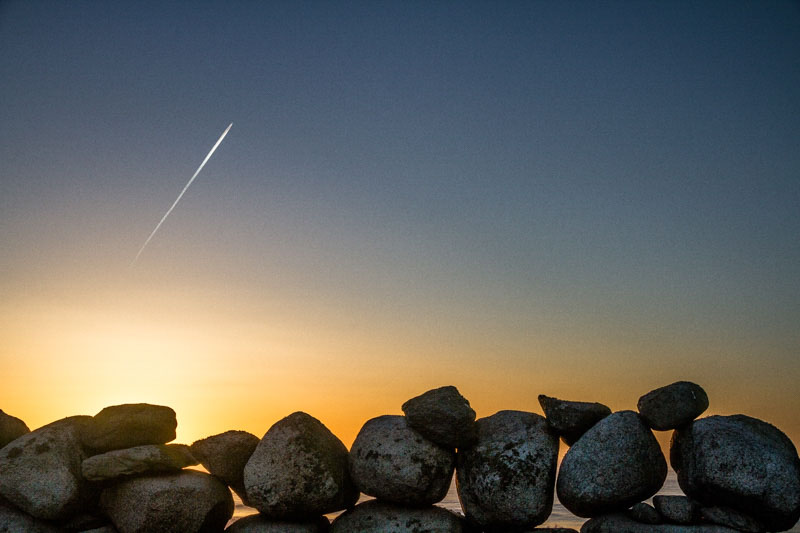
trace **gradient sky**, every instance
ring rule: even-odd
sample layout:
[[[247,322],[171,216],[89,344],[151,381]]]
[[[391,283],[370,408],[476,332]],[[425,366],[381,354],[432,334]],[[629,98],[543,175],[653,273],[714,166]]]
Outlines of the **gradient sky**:
[[[127,402],[163,403],[176,409],[183,443],[234,428],[261,435],[277,420],[298,409],[316,416],[349,445],[365,419],[399,411],[403,401],[437,385],[455,384],[483,417],[505,408],[540,412],[537,394],[606,403],[615,410],[634,408],[640,394],[683,378],[706,387],[714,414],[746,413],[767,420],[800,441],[800,9],[794,2],[161,2],[4,0],[0,9],[0,407],[35,427],[69,414],[94,414],[104,406]],[[228,136],[133,267],[131,260],[226,126],[235,123]]]

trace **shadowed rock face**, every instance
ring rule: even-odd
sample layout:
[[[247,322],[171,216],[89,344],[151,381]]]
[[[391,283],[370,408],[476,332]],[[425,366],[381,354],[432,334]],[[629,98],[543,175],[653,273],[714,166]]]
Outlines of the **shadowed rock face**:
[[[717,525],[709,525],[645,524],[637,522],[622,512],[599,516],[586,522],[581,529],[581,533],[741,533],[734,529]]]
[[[45,521],[37,519],[23,512],[4,502],[0,498],[0,532],[41,533],[63,533],[63,529]]]
[[[404,403],[402,409],[410,426],[426,438],[444,447],[459,448],[466,446],[473,442],[476,437],[475,423],[476,414],[468,402],[458,391],[456,387],[447,386],[431,390]]]
[[[581,436],[599,421],[612,413],[609,407],[599,403],[567,401],[543,395],[539,395],[538,399],[549,424],[568,446],[572,446]]]
[[[690,382],[681,381],[654,390],[641,397],[637,404],[640,415],[647,425],[656,430],[672,430],[689,423],[700,415],[708,408],[709,402],[705,391],[700,386]]]
[[[699,515],[699,506],[686,496],[673,495],[669,496],[663,495],[658,495],[653,497],[654,506],[659,513],[666,521],[681,524],[689,524],[695,522]]]
[[[781,431],[766,422],[743,415],[713,416],[697,420],[674,432],[670,450],[670,458],[673,469],[677,472],[679,484],[686,495],[708,506],[730,507],[750,515],[771,530],[779,531],[791,528],[800,517],[800,460],[793,444]]]
[[[632,411],[621,411],[606,417],[583,435],[569,450],[562,461],[557,483],[558,498],[564,506],[578,516],[590,517],[627,508],[654,495],[662,486],[666,478],[667,466],[659,445],[651,431],[641,420],[638,414]]]
[[[82,474],[85,479],[92,481],[102,481],[134,475],[176,472],[187,466],[195,465],[199,463],[191,454],[188,446],[179,444],[172,445],[145,445],[113,451],[90,457],[82,462]]]
[[[227,432],[196,441],[191,446],[191,453],[211,474],[220,478],[234,490],[246,504],[247,500],[244,484],[243,474],[245,465],[257,447],[259,440],[256,436],[244,431],[227,431]]]
[[[170,407],[145,404],[126,404],[104,408],[87,423],[81,435],[81,439],[85,447],[98,453],[148,444],[163,444],[174,440],[176,436],[177,421],[175,412]]]
[[[7,414],[0,410],[0,449],[12,441],[30,431],[26,424],[20,419]]]
[[[320,517],[313,519],[294,522],[273,520],[259,514],[255,514],[239,519],[226,529],[226,533],[325,533],[329,530],[330,522],[326,517]]]
[[[339,516],[332,524],[331,533],[426,533],[430,532],[443,533],[460,533],[465,530],[462,517],[442,508],[431,506],[412,508],[375,500],[371,500],[360,504]]]

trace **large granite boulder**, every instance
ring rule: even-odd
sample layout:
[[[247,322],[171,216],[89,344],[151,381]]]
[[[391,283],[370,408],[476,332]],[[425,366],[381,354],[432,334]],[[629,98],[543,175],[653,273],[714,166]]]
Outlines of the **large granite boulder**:
[[[0,499],[0,532],[5,533],[64,533],[63,529],[49,522],[35,518],[23,512]]]
[[[409,426],[426,438],[442,446],[452,448],[460,448],[474,442],[476,437],[475,422],[476,414],[468,402],[454,386],[446,386],[428,391],[421,395],[409,400],[402,405],[402,409],[407,419]]]
[[[9,443],[19,437],[30,432],[28,427],[25,422],[0,410],[0,450]]]
[[[646,524],[635,521],[625,513],[620,512],[601,515],[585,522],[581,528],[581,533],[739,533],[737,530],[718,525],[694,525],[672,524]]]
[[[353,481],[361,492],[389,502],[415,506],[429,505],[440,501],[444,498],[451,483],[455,464],[455,451],[451,448],[445,448],[430,441],[409,427],[405,416],[385,415],[367,421],[358,434],[351,448],[349,459],[350,473]]]
[[[709,402],[707,395],[703,388],[696,384],[685,381],[681,381],[653,390],[640,398],[637,405],[640,415],[646,424],[654,430],[672,430],[691,422],[708,408]]]
[[[146,404],[124,404],[104,408],[87,424],[81,436],[83,444],[89,449],[97,453],[149,444],[162,444],[175,440],[177,423],[175,411],[168,407]]]
[[[84,505],[90,496],[88,487],[81,477],[81,463],[84,457],[79,438],[81,427],[90,417],[75,416],[57,421],[22,436],[0,450],[0,495],[21,510],[37,518],[52,520],[67,519]]]
[[[690,524],[696,522],[699,517],[700,506],[686,496],[674,495],[657,495],[653,497],[653,503],[655,508],[662,517],[668,522],[680,524]]]
[[[697,420],[674,432],[670,451],[672,468],[677,472],[679,485],[687,496],[707,506],[731,507],[751,516],[766,526],[769,530],[778,531],[791,528],[800,518],[800,461],[792,441],[779,430],[766,422],[744,415],[713,416]]]
[[[455,513],[442,508],[433,506],[409,507],[376,500],[370,500],[360,504],[336,518],[332,524],[330,533],[460,533],[466,530],[463,519]]]
[[[488,531],[500,531],[533,527],[544,522],[551,513],[559,443],[558,437],[551,429],[544,417],[533,413],[518,411],[501,411],[491,416],[477,420],[478,437],[475,444],[459,451],[456,477],[458,495],[467,520]]]
[[[319,421],[306,413],[296,412],[274,424],[263,437],[246,464],[244,470],[244,482],[248,503],[268,517],[280,519],[308,518],[345,509],[354,505],[358,498],[359,494],[348,473],[348,453],[345,445]]]
[[[85,479],[92,481],[104,481],[116,478],[137,475],[176,472],[187,466],[197,465],[198,461],[192,455],[188,446],[180,444],[162,445],[145,445],[107,452],[87,458],[82,463],[82,474]]]
[[[329,520],[323,516],[313,519],[297,521],[283,521],[271,519],[260,514],[254,514],[237,520],[226,529],[226,533],[324,533],[328,532],[330,525]]]
[[[243,474],[245,465],[257,447],[259,440],[255,435],[244,431],[227,431],[227,432],[205,438],[194,442],[191,446],[191,453],[211,474],[220,478],[237,493],[246,504],[247,500],[244,484]]]
[[[581,436],[599,421],[611,414],[611,409],[605,405],[595,402],[566,401],[544,395],[539,395],[538,399],[548,422],[553,429],[568,446],[572,446]]]
[[[222,531],[233,513],[234,505],[230,490],[215,477],[199,471],[185,470],[178,473],[155,476],[130,478],[103,490],[100,500],[101,506],[120,533],[201,533]]]
[[[667,466],[659,445],[651,430],[644,424],[638,414],[632,411],[620,411],[606,417],[589,430],[568,450],[561,464],[556,487],[559,500],[571,512],[582,517],[591,517],[627,508],[654,495],[662,486],[666,478]]]

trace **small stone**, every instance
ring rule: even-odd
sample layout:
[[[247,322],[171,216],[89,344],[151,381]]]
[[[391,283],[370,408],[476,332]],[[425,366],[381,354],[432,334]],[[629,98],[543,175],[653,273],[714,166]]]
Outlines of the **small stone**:
[[[644,502],[639,502],[631,507],[628,511],[628,515],[636,521],[645,524],[657,524],[661,523],[661,517],[654,507]]]
[[[220,478],[247,504],[247,500],[243,476],[244,467],[259,443],[258,437],[245,431],[227,431],[227,432],[202,439],[195,442],[191,445],[191,452],[210,473]]]
[[[707,395],[703,388],[696,384],[685,381],[681,381],[656,389],[642,396],[638,402],[638,411],[647,425],[653,429],[662,431],[675,429],[693,421],[708,408],[709,403]]]
[[[119,449],[128,448],[146,444],[164,444],[175,439],[177,423],[175,411],[168,407],[146,404],[125,404],[104,408],[87,424],[81,436],[83,444],[88,448],[98,453]]]
[[[433,506],[413,507],[408,507],[375,500],[370,500],[360,504],[336,518],[332,524],[330,533],[459,533],[466,531],[463,519],[458,515],[445,509]]]
[[[19,437],[30,432],[28,426],[20,419],[7,414],[0,410],[0,450],[9,443]]]
[[[619,512],[602,515],[591,519],[584,523],[581,529],[581,533],[739,533],[738,531],[727,527],[716,525],[709,525],[647,524],[637,522],[624,513]]]
[[[83,461],[82,466],[82,474],[85,479],[92,481],[103,481],[126,476],[172,472],[176,472],[187,466],[197,465],[198,461],[192,455],[188,446],[180,444],[170,445],[144,445],[120,450],[116,450],[93,456]]]
[[[538,400],[544,412],[548,422],[554,430],[568,446],[572,446],[582,435],[602,419],[611,414],[610,408],[600,403],[569,401],[562,400],[544,395],[539,395]]]
[[[329,529],[330,523],[328,519],[323,516],[313,519],[293,522],[274,520],[259,514],[253,514],[237,520],[224,531],[227,533],[326,533]]]
[[[666,521],[679,524],[690,524],[696,522],[699,516],[699,506],[686,496],[674,495],[658,495],[653,497],[654,507]]]
[[[468,402],[454,386],[447,386],[428,391],[421,395],[409,400],[402,405],[402,409],[408,421],[408,425],[426,438],[444,447],[459,448],[468,445],[476,439],[475,423],[476,414]]]
[[[723,507],[703,507],[700,511],[700,515],[703,520],[711,523],[729,527],[747,533],[762,533],[766,531],[765,526],[755,519],[745,514],[729,508]]]
[[[455,465],[455,451],[436,444],[409,427],[407,420],[404,416],[386,415],[368,420],[361,429],[352,445],[349,457],[350,473],[353,481],[361,492],[385,501],[412,506],[426,506],[440,501],[445,497],[451,483]]]

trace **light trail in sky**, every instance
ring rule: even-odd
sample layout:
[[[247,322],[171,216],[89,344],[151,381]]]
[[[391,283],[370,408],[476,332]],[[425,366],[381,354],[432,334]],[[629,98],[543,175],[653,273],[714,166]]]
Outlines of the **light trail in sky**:
[[[222,134],[198,168],[194,174],[186,184],[170,208],[166,212],[156,226],[139,250],[131,264],[133,266],[137,261],[145,248],[163,223],[178,203],[186,191],[195,179],[220,144],[231,128],[233,124],[231,123],[224,131]]]

